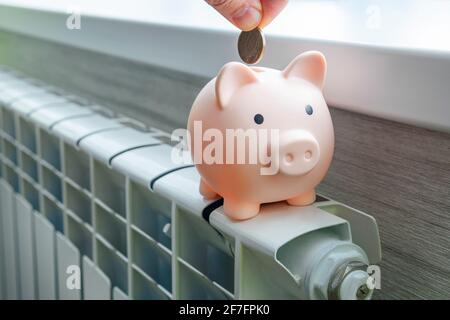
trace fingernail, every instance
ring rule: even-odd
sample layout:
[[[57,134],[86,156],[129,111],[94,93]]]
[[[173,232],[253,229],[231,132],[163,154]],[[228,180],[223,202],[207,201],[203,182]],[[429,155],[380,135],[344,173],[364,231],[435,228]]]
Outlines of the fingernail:
[[[240,9],[233,15],[232,19],[235,25],[239,27],[241,30],[248,31],[253,29],[257,27],[259,24],[261,20],[261,12],[255,8],[251,6],[244,6],[244,7]]]

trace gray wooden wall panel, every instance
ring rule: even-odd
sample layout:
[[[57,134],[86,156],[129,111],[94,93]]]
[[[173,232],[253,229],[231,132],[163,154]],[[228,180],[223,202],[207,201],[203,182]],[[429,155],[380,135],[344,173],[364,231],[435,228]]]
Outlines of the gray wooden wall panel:
[[[166,130],[183,125],[187,122],[187,115],[199,88],[205,83],[206,79],[176,72],[168,72],[163,69],[136,63],[129,61],[74,48],[19,35],[7,33],[0,30],[0,63],[7,64],[32,76],[43,79],[54,85],[65,88],[90,100],[104,104],[129,116],[144,120],[148,123]]]
[[[319,191],[335,199],[375,216],[379,224],[383,249],[382,276],[382,290],[374,296],[379,299],[427,299],[450,298],[450,135],[336,109],[331,109],[336,133],[336,147],[334,160],[326,178],[319,187]],[[0,64],[10,65],[32,76],[64,88],[75,93],[165,130],[185,126],[190,107],[197,93],[208,80],[197,77],[45,41],[0,31]]]
[[[330,172],[319,188],[324,193],[375,216],[379,225],[383,249],[382,280],[383,291],[380,297],[391,298],[450,298],[450,135],[431,131],[338,110],[332,110],[336,134],[336,153]]]

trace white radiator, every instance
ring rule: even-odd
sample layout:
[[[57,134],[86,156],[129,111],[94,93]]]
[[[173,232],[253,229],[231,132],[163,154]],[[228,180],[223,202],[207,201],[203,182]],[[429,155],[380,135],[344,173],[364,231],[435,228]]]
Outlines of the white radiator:
[[[194,166],[182,166],[172,163],[168,135],[89,103],[55,88],[26,77],[4,67],[0,72],[0,147],[0,298],[5,299],[300,299],[371,298],[364,283],[368,265],[377,264],[381,258],[380,243],[376,221],[370,216],[324,197],[309,207],[293,207],[280,203],[262,206],[262,214],[248,221],[234,223],[223,215],[220,201],[204,201],[198,191],[199,176]],[[76,286],[79,268],[81,287]]]

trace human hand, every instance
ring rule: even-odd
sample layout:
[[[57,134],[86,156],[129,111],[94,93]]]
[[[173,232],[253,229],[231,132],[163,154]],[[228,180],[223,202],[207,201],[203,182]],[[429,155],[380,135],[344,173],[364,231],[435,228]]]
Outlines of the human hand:
[[[244,31],[248,31],[258,27],[262,28],[269,24],[281,11],[285,6],[289,0],[206,0],[206,2],[217,10],[221,14],[238,28]]]

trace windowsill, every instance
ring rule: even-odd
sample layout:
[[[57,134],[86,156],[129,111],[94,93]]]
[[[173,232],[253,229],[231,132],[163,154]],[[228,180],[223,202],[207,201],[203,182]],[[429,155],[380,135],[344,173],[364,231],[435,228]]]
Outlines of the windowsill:
[[[450,132],[450,45],[450,23],[444,21],[446,12],[450,12],[450,1],[426,1],[427,7],[417,5],[422,1],[408,0],[412,5],[406,13],[402,6],[403,0],[388,5],[388,1],[356,1],[338,2],[330,1],[298,2],[291,0],[289,6],[276,21],[266,29],[267,41],[266,54],[260,65],[282,68],[296,55],[306,50],[320,50],[326,54],[329,65],[329,71],[325,94],[329,104],[336,107],[424,127]],[[232,60],[238,60],[236,45],[238,31],[200,0],[185,1],[169,0],[158,2],[130,0],[123,6],[102,0],[97,0],[93,6],[89,0],[79,0],[75,9],[69,5],[70,1],[39,0],[39,8],[34,7],[36,1],[26,0],[2,0],[0,6],[0,28],[22,33],[168,68],[209,77],[214,76],[223,64]],[[70,30],[66,28],[67,10],[81,10],[81,30]],[[380,9],[383,14],[379,23],[367,19],[365,15]],[[371,3],[377,3],[379,9],[374,9]],[[411,24],[405,19],[407,15]]]

